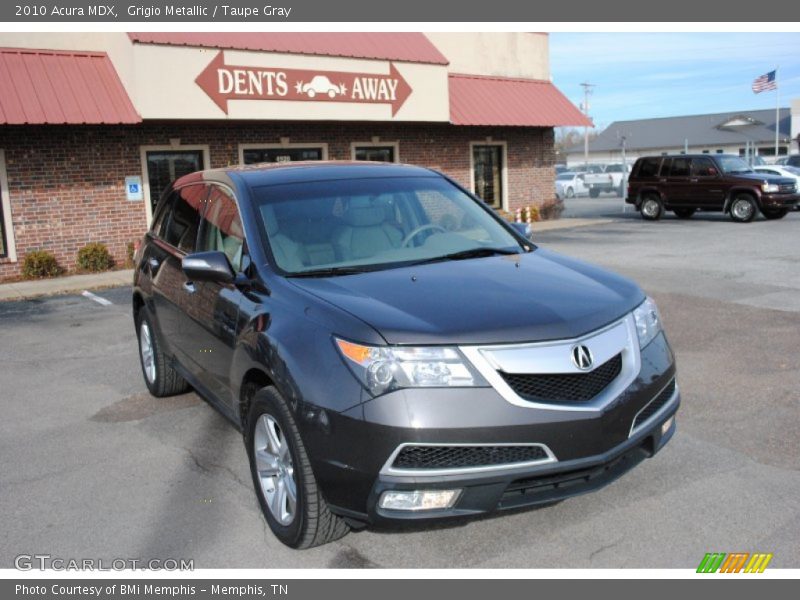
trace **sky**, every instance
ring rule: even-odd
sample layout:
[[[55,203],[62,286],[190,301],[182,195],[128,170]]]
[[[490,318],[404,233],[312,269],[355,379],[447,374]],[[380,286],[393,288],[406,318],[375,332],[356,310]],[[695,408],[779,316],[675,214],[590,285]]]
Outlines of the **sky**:
[[[550,61],[552,78],[557,87],[577,106],[583,101],[582,82],[596,84],[590,99],[590,114],[600,131],[615,120],[623,120],[732,111],[776,108],[776,91],[754,94],[750,87],[754,79],[778,67],[778,81],[781,107],[789,107],[791,99],[800,98],[800,33],[550,33]]]

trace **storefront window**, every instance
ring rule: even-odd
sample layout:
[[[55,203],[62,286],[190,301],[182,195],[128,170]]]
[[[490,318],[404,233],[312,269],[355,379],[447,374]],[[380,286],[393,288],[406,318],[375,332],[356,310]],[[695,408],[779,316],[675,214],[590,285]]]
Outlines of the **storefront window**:
[[[249,148],[243,150],[243,164],[268,163],[302,161],[315,161],[323,159],[322,147],[283,147],[281,148]]]
[[[157,150],[146,152],[147,170],[151,206],[154,210],[162,194],[174,180],[190,173],[204,169],[203,158],[203,152],[199,150]]]
[[[490,145],[472,145],[474,192],[477,196],[493,207],[498,208],[502,207],[503,189],[502,175],[503,167],[503,146],[498,144]]]
[[[5,225],[5,217],[3,211],[2,202],[0,202],[0,258],[4,258],[8,256],[7,247]]]
[[[362,161],[395,162],[395,146],[355,146],[353,155],[355,160]]]
[[[8,192],[8,185],[5,168],[5,159],[4,150],[0,149],[0,258],[10,258],[16,261],[16,255],[13,242],[13,233],[10,215],[10,202]]]

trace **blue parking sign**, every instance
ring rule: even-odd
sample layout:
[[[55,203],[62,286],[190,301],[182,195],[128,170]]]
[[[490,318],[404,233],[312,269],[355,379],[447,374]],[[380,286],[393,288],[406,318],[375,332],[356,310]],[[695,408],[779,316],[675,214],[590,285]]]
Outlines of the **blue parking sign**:
[[[128,201],[138,201],[143,200],[142,180],[140,176],[130,176],[125,178],[126,196]]]

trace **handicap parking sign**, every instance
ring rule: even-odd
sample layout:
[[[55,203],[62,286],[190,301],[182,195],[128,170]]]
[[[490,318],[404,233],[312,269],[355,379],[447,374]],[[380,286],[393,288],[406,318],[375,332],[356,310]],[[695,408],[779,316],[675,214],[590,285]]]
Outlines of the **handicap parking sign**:
[[[126,196],[128,201],[139,201],[143,199],[142,181],[140,176],[131,176],[125,178]]]

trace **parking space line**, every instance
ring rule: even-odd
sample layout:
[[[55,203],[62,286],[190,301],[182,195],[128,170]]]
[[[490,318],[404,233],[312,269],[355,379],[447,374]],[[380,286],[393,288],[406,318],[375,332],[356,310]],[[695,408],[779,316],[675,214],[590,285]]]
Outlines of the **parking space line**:
[[[113,304],[111,301],[99,296],[92,293],[87,290],[82,291],[82,296],[83,296],[92,300],[104,306],[108,306]]]

